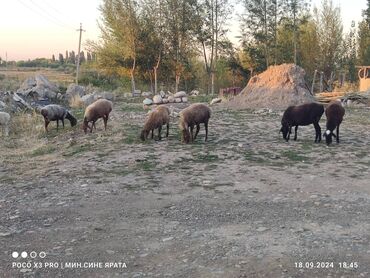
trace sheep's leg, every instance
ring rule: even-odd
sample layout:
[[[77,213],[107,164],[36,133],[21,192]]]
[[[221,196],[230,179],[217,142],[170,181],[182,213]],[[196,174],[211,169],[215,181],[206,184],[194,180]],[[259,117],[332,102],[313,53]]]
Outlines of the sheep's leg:
[[[295,132],[294,141],[298,140],[297,139],[297,135],[298,125],[296,125],[295,128]]]
[[[317,123],[319,122],[315,122],[314,125],[316,133],[315,139],[315,143],[321,142],[321,129],[319,124]]]
[[[95,125],[95,120],[94,122],[93,120],[92,125],[90,129],[90,133],[92,133],[93,128]],[[95,128],[96,130],[96,127]]]
[[[3,130],[4,130],[5,137],[6,136],[10,135],[9,134],[9,129],[8,125],[5,125]]]
[[[151,132],[151,139],[155,138],[154,137],[154,129],[152,129]]]
[[[336,134],[337,134],[336,138],[336,142],[339,143],[339,124],[337,127]]]
[[[162,126],[159,126],[158,129],[158,139],[161,140],[161,132]]]
[[[168,139],[169,133],[169,123],[167,123],[166,128],[167,126],[166,136]]]
[[[208,138],[208,122],[205,122],[205,129],[206,133],[205,140],[206,142]]]
[[[196,132],[194,137],[194,141],[195,140],[198,134],[200,129],[200,125],[198,123],[196,126]]]
[[[286,141],[289,141],[292,127],[290,125],[289,128]]]
[[[64,119],[60,120],[62,121],[63,130],[65,126],[64,127]]]
[[[108,118],[108,115],[105,115],[103,118],[105,131],[106,131]]]
[[[59,120],[57,120],[57,132],[59,128]]]
[[[50,120],[49,122],[46,118],[45,121],[45,129],[47,133],[48,131],[48,126],[50,122]]]
[[[192,124],[190,127],[191,139],[192,143],[194,140],[193,133],[194,127]]]

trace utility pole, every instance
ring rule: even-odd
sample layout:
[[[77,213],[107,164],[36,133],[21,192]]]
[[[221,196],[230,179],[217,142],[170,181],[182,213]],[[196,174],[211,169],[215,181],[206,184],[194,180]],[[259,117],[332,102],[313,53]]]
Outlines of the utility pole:
[[[78,52],[77,61],[76,78],[76,84],[78,85],[79,70],[80,58],[80,51],[81,45],[82,31],[86,31],[82,29],[82,23],[80,23],[80,28],[75,31],[80,31],[79,37],[79,41]]]

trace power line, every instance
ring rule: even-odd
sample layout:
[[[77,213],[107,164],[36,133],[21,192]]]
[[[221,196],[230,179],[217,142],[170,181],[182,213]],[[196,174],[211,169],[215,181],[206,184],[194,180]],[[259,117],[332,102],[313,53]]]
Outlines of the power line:
[[[47,16],[46,17],[43,13],[39,13],[41,12],[37,10],[32,7],[29,6],[20,0],[17,1],[21,4],[29,10],[30,10],[47,20],[61,27],[66,29],[71,30],[71,28],[69,27],[64,26],[66,25],[61,24],[53,19],[51,16],[51,18]]]
[[[68,28],[69,28],[73,29],[74,27],[66,23],[65,23],[59,19],[59,18],[54,15],[50,14],[49,11],[48,11],[43,7],[34,1],[32,0],[30,0],[33,4],[46,14],[48,16],[51,18],[52,18],[57,21],[63,25],[68,26]],[[61,14],[57,11],[58,16]]]

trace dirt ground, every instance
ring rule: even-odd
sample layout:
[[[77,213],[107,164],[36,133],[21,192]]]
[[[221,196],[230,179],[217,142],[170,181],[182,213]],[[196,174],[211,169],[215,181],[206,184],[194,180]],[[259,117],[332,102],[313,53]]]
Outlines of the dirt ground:
[[[348,109],[341,129],[341,143],[327,147],[324,143],[314,144],[314,126],[299,127],[298,141],[285,142],[279,134],[281,112],[257,114],[251,110],[229,110],[214,106],[209,131],[209,141],[205,143],[203,126],[196,142],[188,145],[180,144],[177,124],[179,118],[173,118],[169,139],[140,142],[139,132],[145,117],[141,104],[117,101],[106,133],[101,122],[97,122],[97,133],[84,135],[80,129],[68,126],[58,132],[54,129],[47,135],[43,132],[41,117],[36,120],[36,136],[20,132],[0,141],[0,277],[370,277],[370,171],[370,110],[365,108]],[[12,258],[12,252],[28,252],[27,258]],[[81,119],[82,110],[74,113]],[[320,124],[325,127],[325,115]]]

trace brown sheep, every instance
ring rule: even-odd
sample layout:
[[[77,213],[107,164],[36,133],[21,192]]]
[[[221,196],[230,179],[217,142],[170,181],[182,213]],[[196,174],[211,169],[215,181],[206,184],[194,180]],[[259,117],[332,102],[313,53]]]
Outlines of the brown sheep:
[[[99,118],[103,118],[105,131],[107,127],[107,123],[109,116],[109,115],[113,108],[113,106],[112,102],[105,99],[98,99],[98,100],[86,107],[84,117],[83,124],[82,128],[86,134],[88,128],[90,129],[90,133],[92,133],[93,126],[96,130],[95,123]],[[89,123],[92,122],[92,124],[90,128]]]
[[[167,128],[166,137],[170,136],[169,135],[169,126],[170,116],[170,112],[169,107],[161,105],[163,106],[159,106],[149,114],[149,116],[145,123],[140,136],[141,140],[145,141],[147,138],[151,130],[151,137],[153,140],[154,134],[154,129],[158,129],[158,139],[161,140],[161,132],[162,126],[166,124]]]
[[[208,123],[211,116],[211,110],[206,104],[196,103],[191,105],[180,112],[180,120],[179,127],[182,133],[182,141],[186,143],[193,142],[196,138],[199,132],[201,123],[204,123],[206,133],[205,140],[206,142],[208,138]],[[197,127],[196,132],[193,138],[193,130],[195,125]],[[190,133],[188,132],[190,128]]]
[[[333,135],[336,139],[336,142],[339,143],[339,127],[342,121],[345,114],[345,110],[342,105],[341,102],[337,101],[333,101],[327,107],[325,112],[327,120],[326,127],[327,131],[323,134],[326,140],[327,145],[329,145],[332,143],[332,139]],[[336,127],[336,134],[335,136],[333,132]]]

